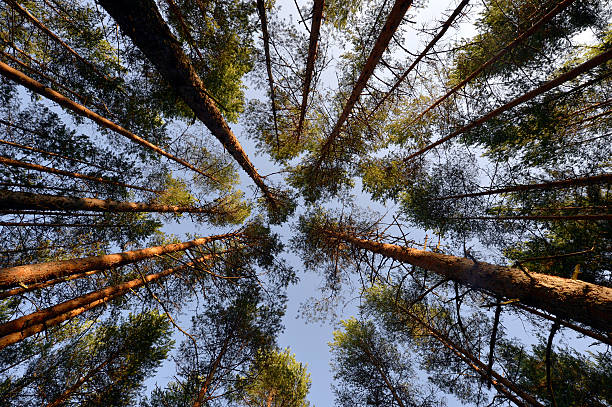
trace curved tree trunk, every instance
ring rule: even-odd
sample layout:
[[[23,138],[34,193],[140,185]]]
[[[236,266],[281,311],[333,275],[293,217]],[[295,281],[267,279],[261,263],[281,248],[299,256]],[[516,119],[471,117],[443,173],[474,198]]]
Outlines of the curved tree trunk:
[[[552,181],[544,183],[518,185],[478,192],[447,196],[430,199],[434,201],[482,196],[512,192],[528,191],[535,190],[548,190],[558,188],[568,188],[576,186],[584,186],[608,183],[612,183],[612,174],[601,174],[601,175],[564,180]]]
[[[196,239],[191,241],[160,246],[156,246],[143,249],[118,253],[67,260],[25,265],[0,269],[0,290],[35,283],[39,283],[83,273],[93,270],[105,270],[174,252],[182,251],[215,241],[240,237],[241,233],[229,233],[231,234],[218,235]]]
[[[600,286],[582,281],[536,273],[527,272],[517,268],[500,266],[482,262],[475,262],[469,259],[358,238],[351,234],[327,230],[323,232],[329,237],[342,240],[360,248],[432,271],[444,277],[473,288],[486,291],[495,295],[512,299],[517,299],[521,302],[547,311],[560,317],[572,319],[604,332],[609,332],[612,325],[612,288]]]
[[[117,133],[144,147],[168,158],[210,179],[216,181],[214,178],[184,160],[174,156],[159,147],[140,137],[102,116],[75,102],[54,90],[29,77],[21,72],[0,61],[0,74],[38,94],[52,100],[67,109],[79,115],[90,119],[101,126]]]
[[[168,269],[123,283],[93,292],[19,318],[0,325],[0,349],[20,341],[30,336],[41,332],[62,322],[79,315],[86,311],[108,302],[130,291],[138,288],[150,282],[155,281],[210,258],[212,256],[204,256],[193,262],[173,268]]]
[[[154,1],[150,0],[135,0],[127,2],[120,0],[101,0],[99,2],[150,61],[154,65],[165,80],[177,93],[239,164],[261,190],[267,200],[273,208],[277,208],[277,200],[254,167],[237,139],[225,121],[219,110],[208,95],[201,80],[183,50],[180,43],[173,35],[160,14]]]
[[[133,189],[156,193],[164,192],[135,185],[127,184],[121,182],[74,172],[71,172],[58,169],[12,159],[6,157],[0,156],[0,164],[20,168],[28,169],[36,171],[43,172],[74,178],[87,180],[95,182],[118,186]]]
[[[309,47],[304,80],[304,86],[303,90],[299,121],[297,131],[296,143],[298,143],[302,132],[307,106],[308,98],[310,90],[318,48],[319,35],[324,8],[325,0],[314,0],[312,15],[312,19],[309,42]]]

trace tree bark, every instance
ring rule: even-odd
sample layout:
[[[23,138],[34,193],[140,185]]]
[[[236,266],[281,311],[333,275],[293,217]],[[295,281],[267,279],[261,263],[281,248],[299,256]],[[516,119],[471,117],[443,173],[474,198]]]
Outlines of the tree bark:
[[[359,99],[362,92],[373,73],[395,32],[401,23],[405,14],[412,3],[412,0],[396,0],[392,9],[388,16],[380,34],[376,41],[372,50],[348,99],[331,133],[321,147],[320,155],[315,164],[314,168],[318,169],[326,158],[333,143],[334,143],[353,108]]]
[[[51,280],[70,276],[93,270],[105,270],[174,252],[182,251],[214,241],[240,237],[241,233],[229,233],[231,234],[216,235],[185,242],[153,247],[137,250],[97,256],[91,256],[82,258],[18,266],[0,269],[0,289],[6,289],[28,284],[45,282]]]
[[[273,208],[277,208],[277,200],[256,170],[235,136],[225,121],[219,110],[208,95],[201,80],[185,54],[179,41],[173,36],[158,10],[154,0],[135,0],[127,2],[120,0],[101,0],[100,3],[115,20],[124,32],[145,55],[169,84],[222,144],[261,190],[267,200]]]
[[[211,384],[217,369],[220,364],[222,359],[226,352],[229,346],[230,336],[228,335],[225,339],[223,343],[222,348],[220,352],[215,359],[208,374],[207,375],[204,383],[200,389],[198,396],[192,407],[200,407],[206,395]]]
[[[183,160],[168,153],[159,147],[140,137],[102,116],[75,102],[56,91],[31,78],[19,71],[0,61],[0,74],[38,94],[52,100],[67,109],[81,116],[86,117],[103,127],[115,132],[142,146],[168,158],[218,183],[218,181],[191,164]]]
[[[569,318],[604,332],[609,332],[612,325],[612,288],[605,287],[577,280],[524,271],[516,268],[495,265],[482,262],[475,262],[469,259],[394,245],[380,242],[361,239],[350,234],[328,230],[323,232],[330,237],[345,241],[357,247],[403,262],[432,271],[444,277],[475,289],[483,290],[498,296],[516,299],[525,304],[539,308],[564,318]]]
[[[453,22],[469,2],[471,0],[463,0],[456,8],[446,21],[436,36],[432,39],[421,53],[417,57],[405,72],[399,77],[391,88],[372,109],[369,115],[369,119],[373,115],[388,98],[401,84],[411,72],[443,36],[450,27]]]
[[[167,269],[161,272],[147,275],[143,278],[139,278],[84,295],[62,303],[19,318],[0,325],[0,350],[10,345],[18,342],[30,336],[41,332],[62,322],[79,315],[86,311],[107,303],[113,299],[153,281],[161,279],[211,257],[204,256],[193,262],[173,268]]]
[[[311,26],[309,42],[309,47],[304,80],[304,84],[300,114],[297,131],[296,143],[298,143],[302,132],[307,106],[308,98],[316,60],[318,48],[319,35],[324,8],[325,0],[314,0]]]
[[[518,45],[524,40],[533,34],[554,17],[567,8],[574,0],[563,0],[548,13],[529,28],[500,50],[493,56],[450,90],[421,113],[411,122],[414,123],[421,119],[426,113],[433,109],[464,86],[478,75],[484,70]]]
[[[271,59],[269,43],[269,36],[267,22],[266,9],[264,0],[257,0],[256,3],[258,12],[260,19],[264,49],[266,68],[268,79],[271,103],[277,146],[278,147],[279,140],[277,114],[274,81],[272,73]]]
[[[112,185],[133,189],[156,193],[160,193],[164,191],[153,190],[148,188],[127,184],[121,182],[74,172],[71,172],[58,169],[12,159],[6,157],[0,156],[0,163],[9,166],[54,174],[74,178],[81,179]]]
[[[608,61],[612,58],[612,49],[608,49],[571,70],[555,78],[495,109],[444,137],[430,144],[405,158],[404,161],[409,161],[421,155],[437,146],[446,142],[476,127],[516,106],[532,99],[571,80],[584,73]]]
[[[558,188],[565,188],[611,183],[612,181],[612,174],[602,174],[600,175],[564,180],[552,181],[544,183],[534,184],[526,184],[494,189],[486,191],[447,196],[430,199],[434,201],[483,196],[496,194],[536,190],[548,190]]]
[[[128,202],[87,198],[71,197],[10,191],[6,190],[0,190],[0,209],[18,209],[71,211],[76,210],[100,212],[146,212],[169,213],[182,213],[205,214],[212,215],[221,213],[214,206],[206,207],[197,207],[174,205],[151,204],[142,202]]]

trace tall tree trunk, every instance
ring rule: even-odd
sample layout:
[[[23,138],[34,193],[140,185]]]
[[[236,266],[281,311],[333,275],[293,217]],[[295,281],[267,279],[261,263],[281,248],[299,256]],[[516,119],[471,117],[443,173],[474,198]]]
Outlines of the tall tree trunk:
[[[446,335],[432,326],[409,310],[403,307],[399,304],[396,304],[401,312],[399,318],[405,318],[406,316],[420,325],[434,338],[453,353],[486,381],[491,383],[498,391],[514,402],[517,406],[544,407],[542,404],[515,384],[495,371],[488,369],[486,365],[468,350],[455,343]],[[527,404],[518,399],[514,394],[522,398]]]
[[[430,144],[405,158],[404,161],[409,161],[421,155],[437,146],[446,142],[474,128],[499,115],[517,106],[563,84],[596,67],[609,61],[612,57],[612,49],[609,49],[597,55],[573,69],[562,74],[556,78],[549,81],[501,106],[495,109],[444,137]]]
[[[548,190],[558,188],[568,188],[576,186],[583,186],[612,183],[612,174],[601,174],[601,175],[585,177],[534,184],[528,184],[518,185],[478,192],[455,195],[433,198],[430,199],[434,201],[482,196],[505,193],[538,190]]]
[[[99,169],[105,171],[111,171],[120,173],[116,169],[106,168],[102,166],[86,161],[82,160],[72,157],[65,156],[57,153],[51,152],[36,148],[5,140],[0,139],[0,143],[8,145],[24,150],[36,152],[41,154],[59,158],[70,161],[76,162]]]
[[[220,352],[215,359],[205,379],[204,383],[200,389],[197,398],[192,407],[200,407],[207,393],[211,383],[224,355],[229,347],[229,342],[232,336],[228,335],[224,340],[222,347]]]
[[[250,177],[263,193],[266,199],[273,208],[277,208],[277,200],[254,167],[237,139],[225,121],[219,110],[208,95],[201,80],[185,54],[179,41],[173,36],[158,10],[154,0],[135,0],[127,2],[120,0],[100,0],[100,3],[157,69],[162,76],[207,127]]]
[[[143,249],[118,253],[42,263],[17,266],[0,269],[0,290],[35,283],[39,283],[74,275],[93,270],[105,270],[174,252],[182,251],[215,241],[241,237],[241,233],[229,233],[196,239],[191,241],[160,246],[156,246]]]
[[[463,0],[456,8],[446,21],[436,36],[432,39],[421,53],[417,57],[405,72],[397,79],[395,83],[381,99],[372,109],[369,115],[369,119],[401,84],[407,77],[410,73],[420,62],[442,37],[451,26],[453,22],[467,5],[470,0]]]
[[[567,8],[574,0],[563,0],[555,7],[544,16],[536,22],[528,29],[515,38],[515,39],[500,50],[488,60],[460,82],[416,117],[411,123],[414,123],[421,119],[425,114],[437,106],[460,89],[483,71],[494,63],[507,53],[513,49],[523,41],[536,32],[553,18]]]
[[[564,318],[569,318],[605,332],[609,332],[612,325],[612,288],[605,287],[577,280],[524,271],[520,269],[473,261],[469,259],[394,245],[375,241],[365,240],[348,233],[327,230],[323,231],[328,237],[341,240],[363,249],[434,272],[444,277],[475,289],[483,290],[494,295],[518,300],[523,303],[542,309]]]
[[[28,169],[36,171],[43,172],[74,178],[81,179],[112,185],[155,193],[160,193],[164,191],[154,190],[136,185],[126,184],[121,182],[74,172],[71,172],[58,169],[12,159],[6,157],[0,156],[0,164],[20,168]]]
[[[27,10],[22,7],[14,0],[6,0],[9,5],[20,14],[36,26],[48,36],[60,45],[81,62],[89,67],[97,74],[109,82],[113,82],[113,79],[108,78],[105,74],[99,71],[96,66],[80,55],[36,18]]]
[[[273,77],[269,41],[269,36],[266,12],[265,1],[263,0],[256,0],[257,8],[260,20],[264,49],[266,68],[268,79],[269,88],[271,103],[277,146],[279,149],[279,140],[278,125],[276,103],[274,81]]]
[[[223,213],[212,205],[208,207],[197,207],[174,205],[151,204],[140,202],[127,202],[89,198],[70,197],[42,194],[38,194],[27,192],[19,192],[4,190],[0,190],[0,209],[19,209],[69,211],[78,210],[100,212],[146,212],[169,213],[187,213],[217,215]]]
[[[0,292],[0,300],[16,295],[20,295],[36,290],[50,286],[60,283],[76,279],[83,278],[100,272],[103,270],[91,270],[86,272],[75,274],[68,276],[56,279],[50,280],[40,283],[31,284],[24,287],[20,287]]]
[[[204,176],[217,182],[214,178],[184,160],[174,156],[159,147],[140,137],[102,116],[75,102],[56,91],[47,87],[19,71],[0,61],[0,74],[38,94],[52,100],[67,109],[79,115],[90,119],[101,126],[117,133],[144,147],[168,158]]]
[[[362,350],[366,353],[368,357],[379,373],[385,384],[391,393],[393,398],[397,403],[399,407],[405,407],[404,403],[399,396],[395,388],[391,382],[388,376],[385,372],[381,366],[379,361],[376,357],[371,351],[369,344],[362,341],[360,341],[363,346]]]
[[[302,97],[302,101],[300,110],[300,114],[297,131],[296,143],[298,143],[303,129],[308,100],[318,49],[319,36],[322,18],[325,4],[325,0],[314,0],[313,6],[311,27],[310,32],[308,56],[307,58]]]
[[[372,75],[382,56],[394,34],[401,23],[405,14],[412,3],[412,0],[396,0],[391,11],[388,16],[380,34],[375,43],[363,67],[359,77],[331,133],[321,147],[320,155],[315,164],[315,171],[318,170],[325,159],[337,137],[339,136],[341,129],[359,98],[369,79]]]
[[[200,258],[195,262],[190,262],[177,267],[168,269],[123,283],[93,292],[19,318],[0,325],[0,349],[20,341],[30,336],[41,332],[62,322],[79,315],[86,311],[107,303],[129,291],[134,290],[144,285],[190,267],[211,257],[205,256]]]
[[[111,356],[101,363],[92,369],[75,383],[67,389],[59,396],[45,407],[58,407],[64,404],[71,396],[75,391],[79,389],[82,385],[88,381],[96,374],[100,371],[107,365],[115,359],[119,354],[118,352],[114,352]]]

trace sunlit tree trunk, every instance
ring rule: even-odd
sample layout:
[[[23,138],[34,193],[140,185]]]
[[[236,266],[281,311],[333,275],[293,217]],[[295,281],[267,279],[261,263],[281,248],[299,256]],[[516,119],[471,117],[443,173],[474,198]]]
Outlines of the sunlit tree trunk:
[[[229,334],[225,339],[219,354],[217,356],[213,362],[210,369],[200,390],[197,398],[192,407],[200,407],[204,401],[214,377],[223,357],[228,349],[231,337]]]
[[[497,296],[518,300],[523,303],[545,310],[561,317],[572,319],[608,333],[612,322],[612,288],[605,287],[581,281],[536,273],[532,273],[516,268],[495,265],[483,262],[475,262],[469,259],[362,239],[348,233],[327,230],[323,232],[330,238],[335,238],[366,250],[429,270],[447,278],[475,289],[483,290]]]
[[[107,303],[116,298],[149,283],[168,276],[174,273],[188,268],[211,257],[212,256],[204,256],[193,262],[173,268],[168,269],[123,283],[93,292],[19,318],[0,325],[0,349],[15,343],[79,315],[86,311]]]
[[[74,259],[18,266],[0,269],[0,288],[5,289],[35,283],[39,283],[83,273],[93,270],[105,270],[174,252],[182,251],[216,241],[240,237],[240,233],[229,233],[231,234],[218,235],[196,239],[191,241],[160,246],[156,246],[143,249],[118,253]]]

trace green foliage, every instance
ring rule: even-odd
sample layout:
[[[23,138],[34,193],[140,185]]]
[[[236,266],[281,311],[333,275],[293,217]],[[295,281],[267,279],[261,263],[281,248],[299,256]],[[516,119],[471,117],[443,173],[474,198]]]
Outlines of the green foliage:
[[[301,363],[296,361],[294,356],[288,348],[282,351],[277,350],[259,351],[247,376],[238,378],[236,388],[240,389],[236,395],[232,396],[232,400],[238,405],[268,407],[307,407],[311,405],[306,399],[311,383],[310,376],[307,372],[307,367]]]

